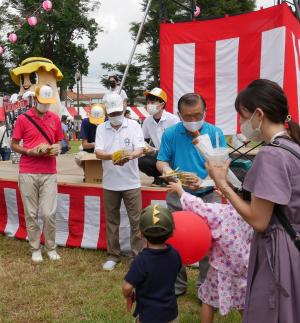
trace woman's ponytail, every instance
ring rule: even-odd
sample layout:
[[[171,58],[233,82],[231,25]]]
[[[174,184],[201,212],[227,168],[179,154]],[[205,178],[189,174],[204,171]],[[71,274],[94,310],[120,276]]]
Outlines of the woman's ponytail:
[[[295,123],[291,118],[288,118],[290,116],[288,116],[286,122],[288,127],[287,128],[289,129],[287,129],[290,136],[299,146],[300,144],[300,128],[299,124]]]

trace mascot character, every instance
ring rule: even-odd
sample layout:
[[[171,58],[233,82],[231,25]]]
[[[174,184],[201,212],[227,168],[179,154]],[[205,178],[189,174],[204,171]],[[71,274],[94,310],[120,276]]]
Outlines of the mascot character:
[[[14,83],[20,86],[20,91],[18,95],[13,95],[11,99],[12,103],[18,96],[26,100],[29,96],[33,97],[37,86],[49,85],[53,90],[55,99],[55,103],[51,104],[50,110],[56,114],[60,115],[61,111],[61,105],[57,85],[57,81],[60,81],[63,77],[62,72],[54,65],[52,61],[46,58],[40,57],[31,57],[22,61],[19,67],[15,68],[10,71],[10,75]]]

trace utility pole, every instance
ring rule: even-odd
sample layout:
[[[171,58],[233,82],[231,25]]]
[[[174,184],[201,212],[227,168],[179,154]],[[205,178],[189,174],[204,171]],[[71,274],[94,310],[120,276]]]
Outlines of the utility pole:
[[[125,70],[121,83],[119,89],[119,94],[120,94],[125,83],[126,77],[127,79],[128,72],[132,62],[133,56],[134,58],[135,51],[141,35],[142,31],[143,28],[146,21],[146,19],[148,15],[152,1],[153,0],[148,0],[148,2],[144,15],[143,19],[141,24],[135,41]]]
[[[81,74],[79,70],[77,69],[76,73],[75,74],[75,78],[77,85],[77,114],[79,117],[80,113],[79,100],[79,93],[80,95],[79,88],[79,83],[81,80]]]

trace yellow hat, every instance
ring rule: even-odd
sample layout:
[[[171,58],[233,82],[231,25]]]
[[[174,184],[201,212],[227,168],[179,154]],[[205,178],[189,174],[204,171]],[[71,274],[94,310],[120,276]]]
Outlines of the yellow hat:
[[[38,102],[44,104],[52,104],[56,102],[56,101],[53,95],[53,89],[48,85],[44,85],[40,87],[36,87],[35,91],[35,95]]]
[[[150,91],[146,91],[145,90],[144,95],[146,98],[149,94],[150,95],[160,98],[166,103],[167,101],[167,95],[165,91],[160,88],[154,88]]]
[[[92,106],[91,111],[89,118],[89,122],[95,125],[98,125],[104,122],[105,118],[105,109],[103,105],[104,104],[97,104]]]
[[[33,72],[35,72],[42,68],[46,70],[48,72],[53,71],[57,81],[60,81],[63,77],[63,75],[61,71],[54,65],[52,61],[46,58],[40,57],[31,57],[22,61],[19,67],[10,70],[10,75],[13,81],[18,85],[20,85],[20,75],[25,74],[29,74]]]

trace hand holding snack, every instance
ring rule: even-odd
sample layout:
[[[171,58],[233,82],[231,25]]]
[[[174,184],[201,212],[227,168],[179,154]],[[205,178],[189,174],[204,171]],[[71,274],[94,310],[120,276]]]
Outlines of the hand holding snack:
[[[169,167],[164,167],[163,170],[163,172],[161,176],[159,177],[162,178],[166,181],[169,182],[177,182],[178,180],[178,175],[177,170],[178,169],[174,170]]]
[[[154,155],[157,151],[157,149],[151,146],[146,142],[145,143],[145,148],[143,149],[143,153],[146,155]]]
[[[122,166],[131,159],[130,152],[126,150],[118,150],[112,154],[112,161],[114,165],[117,165]]]
[[[35,147],[27,151],[27,155],[33,157],[41,157],[47,154],[48,153],[49,145],[47,144],[42,143]]]
[[[58,144],[54,144],[50,146],[48,150],[48,155],[51,156],[57,156],[60,152],[60,145]]]
[[[201,184],[201,180],[196,174],[189,172],[179,172],[178,175],[179,180],[181,181],[182,185],[190,189],[191,190],[196,190],[200,188]]]

